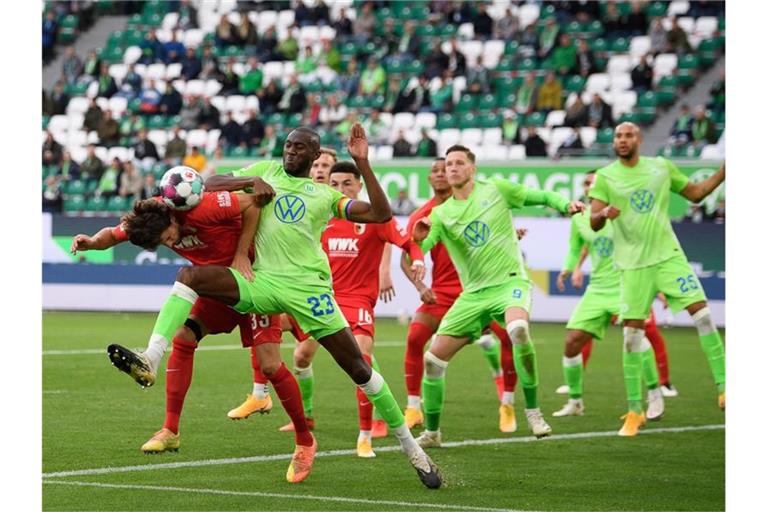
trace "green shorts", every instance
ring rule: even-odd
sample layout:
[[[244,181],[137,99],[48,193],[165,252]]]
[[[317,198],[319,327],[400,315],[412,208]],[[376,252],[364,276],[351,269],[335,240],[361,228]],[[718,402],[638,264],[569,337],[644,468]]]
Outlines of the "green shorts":
[[[447,335],[455,337],[467,337],[474,340],[480,337],[484,328],[494,319],[505,326],[505,313],[507,309],[514,307],[522,308],[530,314],[532,287],[530,281],[520,278],[513,278],[507,283],[471,292],[462,292],[443,318],[437,330],[437,335]]]
[[[618,287],[613,289],[596,289],[588,286],[584,294],[572,314],[565,328],[588,332],[598,339],[603,339],[606,328],[610,323],[612,317],[619,315],[620,305],[620,291]]]
[[[233,308],[240,313],[253,312],[264,314],[286,313],[295,319],[302,331],[317,339],[336,333],[348,326],[334,298],[331,283],[314,276],[302,279],[300,275],[290,279],[283,276],[276,276],[264,271],[254,272],[254,280],[249,282],[235,269],[229,268],[238,283],[240,300]]]
[[[697,276],[683,254],[679,254],[669,259],[651,266],[637,269],[621,270],[621,319],[639,320],[647,318],[653,301],[658,291],[664,294],[672,311],[677,312],[696,302],[706,301],[706,297],[702,286]]]

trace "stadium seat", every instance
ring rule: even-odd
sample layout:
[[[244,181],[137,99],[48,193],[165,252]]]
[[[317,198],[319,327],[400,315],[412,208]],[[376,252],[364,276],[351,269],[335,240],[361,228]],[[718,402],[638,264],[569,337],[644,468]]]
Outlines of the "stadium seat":
[[[415,115],[414,127],[419,128],[425,127],[431,129],[436,127],[437,119],[437,115],[431,112],[420,112]]]
[[[649,5],[646,10],[646,14],[649,18],[654,17],[662,17],[666,14],[668,6],[667,2],[656,1]]]
[[[471,111],[475,109],[477,103],[477,99],[476,95],[466,93],[461,95],[459,102],[456,105],[454,110],[458,113],[463,113]]]
[[[706,160],[722,160],[723,157],[717,144],[708,144],[701,149],[700,158]]]
[[[459,118],[458,122],[459,128],[463,130],[469,128],[474,128],[479,127],[479,120],[476,114],[469,112],[464,112],[466,113],[459,114]]]
[[[476,108],[481,111],[487,111],[495,109],[497,106],[497,101],[494,95],[489,93],[481,96],[477,101]]]
[[[630,40],[629,54],[632,59],[636,59],[641,57],[650,52],[651,48],[651,40],[649,36],[635,36]]]
[[[393,157],[393,146],[389,145],[380,145],[376,150],[375,154],[377,159],[382,160],[391,160]]]
[[[678,64],[678,60],[677,55],[669,53],[667,54],[660,54],[655,57],[653,66],[654,74],[654,78],[672,75]]]
[[[557,111],[552,111],[548,113],[544,124],[548,127],[554,127],[563,125],[565,118],[566,112],[563,110],[555,110]]]
[[[89,102],[87,98],[83,97],[72,97],[67,105],[66,112],[67,116],[74,114],[84,114],[89,107]]]
[[[501,114],[494,112],[487,112],[485,113],[481,113],[478,117],[478,123],[480,127],[485,128],[496,128],[500,127],[503,120]]]
[[[443,130],[458,127],[458,121],[455,115],[448,113],[440,114],[437,120],[436,127],[439,130]]]
[[[491,145],[483,145],[477,152],[478,161],[502,161],[507,160],[509,150],[508,147],[500,144],[495,144]]]
[[[597,129],[593,127],[586,126],[579,129],[580,137],[582,141],[583,147],[587,148],[591,147],[595,142],[596,137],[597,133]]]
[[[510,160],[526,160],[525,146],[523,145],[510,145],[507,158]]]
[[[571,75],[565,80],[564,87],[565,91],[570,92],[580,92],[584,87],[586,81],[583,76],[577,75]]]
[[[605,73],[592,73],[587,79],[585,86],[585,91],[590,95],[596,92],[600,94],[604,93],[608,88],[610,84],[610,76]]]
[[[546,118],[542,112],[533,112],[526,117],[525,122],[526,126],[535,126],[537,127],[544,126]]]
[[[408,130],[412,128],[414,124],[415,118],[414,114],[407,112],[399,112],[401,113],[394,114],[392,127],[394,131],[401,130]]]
[[[482,130],[477,128],[469,128],[461,130],[461,139],[460,137],[461,144],[471,148],[479,146],[481,143],[483,136]]]
[[[85,204],[84,211],[91,212],[101,212],[107,209],[107,199],[102,196],[92,196],[87,199]],[[115,196],[121,199],[119,196]]]
[[[633,84],[632,83],[631,74],[628,72],[618,72],[610,74],[610,87],[611,91],[625,91],[631,89]]]
[[[66,213],[78,213],[84,210],[85,206],[85,200],[84,196],[80,195],[74,195],[76,196],[66,197],[63,200],[63,211]]]
[[[681,16],[687,13],[690,7],[689,1],[685,0],[674,0],[669,3],[667,11],[667,16]]]
[[[610,57],[607,64],[606,71],[609,75],[620,73],[626,73],[631,71],[633,67],[631,61],[629,54],[618,54]]]
[[[502,132],[501,128],[497,127],[492,127],[483,129],[482,140],[482,146],[491,146],[500,145],[502,142]]]

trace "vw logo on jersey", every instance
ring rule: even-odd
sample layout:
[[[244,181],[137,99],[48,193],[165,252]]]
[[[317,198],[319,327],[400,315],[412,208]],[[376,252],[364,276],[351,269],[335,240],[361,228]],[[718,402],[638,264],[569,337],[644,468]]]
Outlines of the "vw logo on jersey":
[[[274,211],[278,219],[279,220],[284,223],[292,224],[302,219],[306,211],[306,207],[304,201],[298,196],[290,194],[286,194],[279,197],[275,203]]]
[[[490,237],[490,229],[485,223],[476,220],[472,222],[465,228],[463,233],[465,238],[470,245],[474,247],[479,247],[485,244]]]
[[[614,246],[612,239],[603,236],[599,236],[594,240],[593,245],[598,254],[602,257],[609,257],[612,255]]]
[[[630,195],[630,205],[637,213],[648,213],[652,209],[654,202],[654,196],[652,192],[645,189],[637,190]]]

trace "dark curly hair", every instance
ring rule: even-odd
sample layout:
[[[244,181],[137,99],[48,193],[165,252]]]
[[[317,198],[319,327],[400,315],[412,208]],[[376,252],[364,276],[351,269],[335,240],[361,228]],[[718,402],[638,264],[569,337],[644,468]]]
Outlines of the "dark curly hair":
[[[155,250],[161,243],[161,235],[172,223],[172,209],[162,202],[155,199],[146,199],[135,202],[132,211],[123,216],[121,220],[124,229],[131,243],[149,250]]]

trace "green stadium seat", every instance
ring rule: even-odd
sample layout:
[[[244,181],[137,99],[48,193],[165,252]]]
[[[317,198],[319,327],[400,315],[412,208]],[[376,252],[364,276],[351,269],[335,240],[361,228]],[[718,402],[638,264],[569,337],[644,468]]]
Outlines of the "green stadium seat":
[[[448,23],[445,23],[440,29],[440,37],[444,39],[451,38],[455,36],[458,30],[456,25]]]
[[[125,197],[115,196],[110,198],[107,204],[107,210],[111,212],[123,212],[127,211],[132,208],[134,201],[139,198],[132,196],[127,196]]]
[[[266,122],[270,125],[277,126],[283,126],[285,123],[285,115],[279,112],[275,112],[268,117]]]
[[[128,46],[139,46],[143,41],[145,36],[145,32],[139,29],[135,29],[126,32],[123,38],[123,45],[127,47]]]
[[[341,45],[339,51],[342,56],[346,55],[350,56],[358,54],[358,46],[354,42],[348,41]]]
[[[378,9],[374,11],[376,17],[379,23],[383,24],[385,20],[394,16],[394,14],[390,8],[384,7],[385,8]]]
[[[374,109],[382,109],[386,100],[385,96],[383,94],[379,94],[368,98],[367,103],[368,101],[368,107]]]
[[[455,107],[455,111],[458,113],[467,112],[475,109],[477,104],[477,97],[474,95],[466,93],[461,95],[459,101]]]
[[[596,138],[596,143],[601,144],[606,144],[610,145],[613,141],[613,128],[604,128],[599,130],[598,130]]]
[[[391,59],[386,67],[386,72],[389,74],[403,74],[406,70],[406,64],[400,59]]]
[[[411,75],[419,75],[424,73],[425,67],[422,61],[418,59],[414,59],[406,65],[406,72]]]
[[[103,211],[107,209],[107,199],[102,196],[92,196],[86,200],[86,202],[84,210],[90,212],[99,212]]]
[[[497,101],[494,95],[489,93],[481,96],[477,102],[476,108],[481,111],[487,111],[495,109],[497,106]]]
[[[474,113],[470,112],[466,112],[459,115],[458,124],[458,128],[463,129],[471,128],[475,128],[479,127],[479,118]]]
[[[552,5],[548,5],[541,9],[540,8],[539,19],[540,20],[545,20],[549,18],[554,17],[556,13],[556,8]]]
[[[85,181],[86,193],[87,194],[93,194],[96,190],[98,187],[99,181],[96,179],[90,179]]]
[[[99,56],[103,60],[110,64],[122,63],[124,50],[120,47],[117,47],[109,49],[104,49]]]
[[[50,120],[50,116],[44,115],[42,117],[42,128],[44,131],[47,127]]]
[[[303,116],[302,113],[295,113],[290,115],[286,119],[286,123],[288,127],[293,128],[299,127],[302,123]]]
[[[349,108],[362,109],[367,108],[367,99],[363,96],[357,95],[347,99],[345,103]]]
[[[42,172],[43,182],[47,177],[51,176],[55,176],[57,174],[58,170],[57,166],[52,165],[50,166],[43,166],[42,168]]]
[[[498,108],[505,109],[509,109],[513,107],[517,100],[516,93],[512,92],[502,95],[497,96],[497,104]]]
[[[640,118],[641,123],[645,124],[649,124],[653,122],[656,116],[656,112],[658,104],[657,94],[651,91],[649,91],[639,96],[636,105],[636,111]]]
[[[597,54],[604,53],[608,51],[609,46],[606,40],[602,38],[597,38],[592,41],[590,45],[590,49]]]
[[[63,200],[63,211],[66,213],[75,213],[83,211],[85,207],[85,200],[84,196],[80,195],[74,195],[76,196],[65,197]]]
[[[594,20],[586,25],[583,29],[590,38],[593,38],[603,34],[604,30],[602,23],[598,20]]]
[[[537,127],[545,125],[546,115],[541,112],[534,112],[525,117],[525,124],[528,126],[535,126]]]
[[[569,92],[573,92],[580,93],[584,87],[586,82],[585,78],[580,75],[570,75],[565,81],[564,87],[565,91]]]
[[[171,129],[179,125],[181,121],[180,115],[177,115],[173,116],[167,116],[165,119],[166,123],[165,128],[167,129]]]
[[[519,88],[520,81],[514,77],[510,76],[502,76],[495,79],[494,84],[495,89],[499,95],[505,95],[509,93],[514,92]]]
[[[676,87],[669,88],[668,86],[664,88],[657,88],[656,95],[658,104],[664,106],[668,106],[674,104],[677,98],[678,93]]]
[[[155,13],[148,13],[150,14],[143,15],[141,19],[141,25],[145,27],[150,27],[152,28],[160,26],[162,24],[163,16],[159,14]]]
[[[529,58],[525,58],[515,63],[515,69],[518,71],[528,71],[537,69],[537,63],[535,59]]]
[[[567,23],[563,29],[563,33],[568,34],[573,36],[583,32],[585,27],[578,21],[572,21]]]
[[[619,37],[614,40],[611,44],[611,51],[617,53],[627,53],[629,50],[630,42],[628,38]]]
[[[679,59],[678,60],[678,70],[687,69],[694,69],[698,68],[699,64],[699,59],[697,55],[693,54],[688,54]]]
[[[700,63],[699,56],[692,54],[688,54],[679,59],[678,60],[678,80],[683,86],[688,87],[692,85],[698,75],[698,70]]]
[[[60,28],[77,29],[79,26],[79,17],[75,15],[65,15],[60,21],[59,26]]]
[[[497,113],[492,112],[490,113],[485,113],[479,116],[479,123],[480,127],[485,128],[493,128],[500,127],[503,120],[502,116]]]
[[[415,34],[422,38],[431,38],[436,36],[437,32],[434,26],[430,24],[420,24],[416,27]]]
[[[519,49],[519,43],[516,41],[506,41],[504,49],[504,56],[515,57]]]
[[[697,49],[700,60],[703,67],[707,68],[711,66],[719,56],[719,44],[717,40],[713,38],[701,40]]]
[[[224,151],[225,157],[240,158],[246,158],[249,154],[248,149],[244,147],[237,146],[235,147],[229,147]]]
[[[678,81],[677,76],[671,75],[661,77],[657,85],[657,87],[663,88],[670,87],[674,88],[678,86]]]
[[[315,80],[305,85],[305,88],[306,92],[311,93],[315,93],[322,92],[324,88],[323,83],[319,80]]]
[[[77,195],[81,195],[86,194],[87,190],[85,181],[81,180],[70,180],[72,181],[65,182],[62,188],[62,192],[64,196]]]
[[[77,36],[77,30],[74,28],[60,28],[57,34],[57,43],[64,45],[73,43]]]
[[[625,113],[620,116],[618,123],[629,122],[637,124],[641,124],[641,117],[638,113],[634,112],[628,112],[630,113]]]
[[[725,20],[724,16],[722,16],[718,18],[718,31],[722,32],[725,31],[726,27],[725,24]]]
[[[654,17],[665,17],[668,7],[668,2],[662,2],[658,1],[650,4],[646,9],[645,13],[649,18]]]
[[[443,113],[438,116],[436,124],[436,129],[441,130],[451,128],[458,128],[458,121],[457,117],[453,114],[449,113]]]

